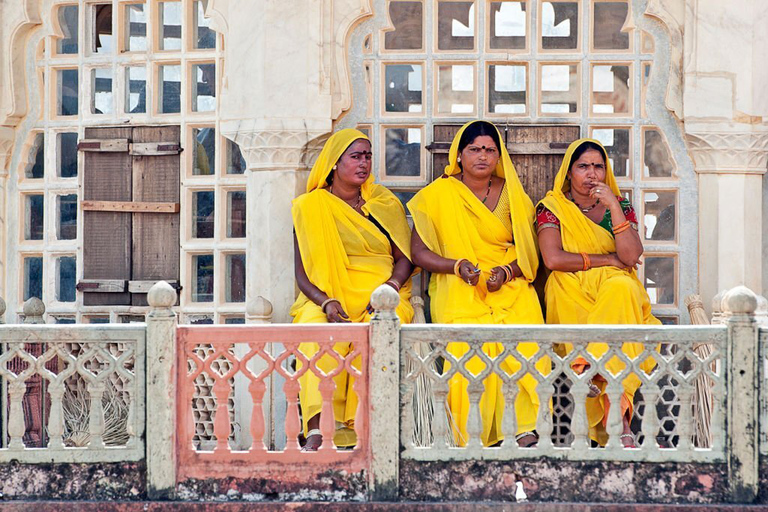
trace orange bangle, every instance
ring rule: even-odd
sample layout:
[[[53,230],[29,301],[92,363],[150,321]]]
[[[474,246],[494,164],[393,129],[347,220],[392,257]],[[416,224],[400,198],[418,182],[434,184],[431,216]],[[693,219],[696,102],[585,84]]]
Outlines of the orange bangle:
[[[582,270],[585,271],[589,270],[591,267],[591,262],[589,257],[588,254],[584,253],[580,253],[581,256],[583,260],[583,266]]]
[[[614,226],[612,230],[614,234],[618,234],[624,231],[630,227],[630,221],[626,220],[615,227]]]

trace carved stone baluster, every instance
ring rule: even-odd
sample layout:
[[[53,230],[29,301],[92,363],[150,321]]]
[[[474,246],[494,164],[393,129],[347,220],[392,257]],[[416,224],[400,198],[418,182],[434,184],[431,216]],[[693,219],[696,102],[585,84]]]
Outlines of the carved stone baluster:
[[[63,398],[65,391],[65,386],[63,380],[57,379],[50,384],[48,390],[51,402],[47,428],[49,439],[48,448],[56,450],[64,448],[62,436],[64,431],[63,406]],[[130,421],[127,423],[130,425]]]
[[[285,453],[299,452],[300,448],[298,440],[298,436],[301,430],[298,407],[300,384],[295,373],[286,379],[283,388],[286,397],[287,405],[285,424],[286,441]],[[285,342],[287,352],[295,352],[298,348],[298,343],[292,342]],[[312,371],[308,367],[306,371]]]
[[[606,431],[609,437],[606,446],[606,450],[619,450],[623,447],[620,438],[623,431],[623,423],[621,407],[621,400],[624,390],[621,377],[613,375],[605,368],[611,358],[610,351],[602,356],[599,362],[600,364],[601,373],[607,381],[606,390],[606,394],[610,404],[606,427]]]
[[[553,447],[552,438],[552,433],[554,428],[552,414],[548,406],[552,401],[555,390],[554,385],[555,373],[550,371],[549,375],[538,383],[536,389],[539,399],[539,407],[536,428],[539,437],[538,448],[543,449],[550,449]],[[551,356],[553,354],[551,341],[539,342],[539,351],[543,351]],[[533,363],[528,362],[530,375],[538,375],[538,371]]]
[[[432,425],[432,429],[434,442],[433,446],[435,450],[441,451],[448,447],[447,440],[447,435],[453,436],[458,433],[458,425],[452,425],[450,433],[448,430],[448,415],[451,413],[447,403],[447,396],[449,392],[449,380],[445,379],[440,379],[435,382],[434,390],[433,407],[435,414]]]
[[[517,383],[514,379],[509,379],[503,383],[502,390],[505,404],[504,411],[504,415],[502,419],[502,431],[505,437],[502,446],[505,451],[516,451],[517,447],[515,440],[517,429],[517,418],[515,406],[516,400],[519,393],[519,388]]]
[[[266,390],[266,385],[263,379],[250,382],[249,390],[254,404],[251,413],[250,430],[252,441],[251,451],[262,453],[266,451],[266,448],[263,439],[265,431],[265,421],[263,407],[263,401]],[[251,344],[251,349],[254,349],[253,344]]]
[[[329,375],[324,375],[323,372],[315,362],[314,366],[310,361],[311,368],[307,371],[315,371],[317,376],[320,380],[318,387],[322,398],[321,414],[320,419],[320,429],[323,439],[322,444],[317,451],[328,451],[334,449],[335,417],[333,407],[333,396],[336,386],[332,376],[336,373],[330,370]],[[331,341],[325,341],[321,346],[320,351],[322,354],[322,345],[326,345],[332,352],[334,343],[331,337]],[[322,357],[332,357],[324,355],[317,359],[318,363]],[[343,363],[338,364],[343,366]]]
[[[10,398],[10,404],[8,416],[8,434],[10,438],[8,446],[9,450],[21,450],[25,448],[23,438],[25,431],[25,423],[22,402],[26,389],[26,384],[18,378],[11,381],[8,386],[8,394]]]
[[[214,424],[214,435],[217,441],[214,452],[230,452],[229,441],[231,426],[229,414],[228,401],[231,390],[229,379],[225,376],[218,375],[216,372],[211,372],[215,379],[213,387],[213,393],[215,394],[217,403]]]
[[[468,437],[467,448],[474,449],[479,449],[483,447],[482,437],[483,427],[482,417],[480,409],[480,403],[484,390],[484,382],[478,378],[473,377],[468,383],[467,390],[469,401],[469,413],[467,423],[467,433]]]
[[[90,440],[88,444],[88,449],[103,449],[105,446],[103,438],[105,430],[105,424],[104,411],[102,399],[105,388],[104,382],[99,380],[93,380],[89,382],[87,387],[90,398],[89,427]]]
[[[648,383],[644,383],[642,387],[642,392],[645,405],[642,419],[641,430],[644,437],[642,448],[644,452],[658,451],[659,447],[657,440],[660,424],[658,415],[657,406],[660,394],[660,390],[657,381],[658,377],[653,379]],[[661,368],[656,370],[661,373]]]
[[[589,430],[586,409],[586,402],[588,391],[588,387],[587,382],[589,378],[585,375],[577,376],[570,367],[566,367],[564,372],[573,384],[570,390],[574,401],[574,405],[573,416],[571,420],[571,428],[574,438],[572,445],[574,452],[580,454],[586,453],[590,446],[588,435]],[[573,350],[575,351],[586,346],[586,342],[575,341]]]

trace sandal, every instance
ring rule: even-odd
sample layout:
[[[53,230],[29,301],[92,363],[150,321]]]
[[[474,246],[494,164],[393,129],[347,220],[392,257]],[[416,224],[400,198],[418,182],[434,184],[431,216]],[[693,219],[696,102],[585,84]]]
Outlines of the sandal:
[[[538,441],[538,437],[535,431],[525,431],[515,436],[515,440],[517,441],[519,447],[524,448],[533,448],[537,446]],[[524,442],[523,440],[529,437],[533,438],[533,441]]]
[[[306,452],[314,452],[318,450],[322,444],[323,438],[320,429],[311,429],[307,434],[305,443],[301,450],[301,451]]]
[[[625,433],[620,435],[620,440],[624,448],[637,448],[636,441],[634,435],[630,433]],[[624,442],[625,438],[626,439],[630,440],[628,442]]]

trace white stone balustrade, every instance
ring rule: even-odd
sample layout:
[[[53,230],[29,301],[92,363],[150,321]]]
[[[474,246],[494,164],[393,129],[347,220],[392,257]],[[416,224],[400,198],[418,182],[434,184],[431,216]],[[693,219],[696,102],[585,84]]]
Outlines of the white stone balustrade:
[[[368,365],[370,415],[369,426],[370,453],[369,496],[382,500],[397,498],[400,460],[427,461],[531,459],[541,457],[578,461],[583,460],[727,464],[733,501],[750,502],[758,486],[758,452],[768,452],[765,428],[757,429],[760,416],[765,426],[768,410],[768,325],[764,322],[766,302],[742,286],[721,294],[714,310],[719,325],[673,326],[525,326],[400,324],[394,311],[399,299],[389,287],[379,287],[371,298],[376,311],[370,323]],[[177,375],[182,358],[176,338],[175,290],[161,281],[148,293],[151,310],[146,325],[38,325],[45,313],[41,302],[32,300],[25,305],[25,325],[0,325],[3,350],[0,361],[7,443],[0,448],[0,463],[14,459],[24,463],[129,461],[147,458],[148,488],[151,497],[174,497],[177,482],[179,425]],[[622,431],[619,407],[611,407],[607,422],[608,442],[604,448],[590,446],[585,405],[589,378],[604,377],[610,403],[619,403],[623,380],[631,373],[643,382],[636,395],[633,425],[638,448],[623,448],[619,438]],[[540,407],[536,427],[540,440],[536,448],[519,448],[514,440],[516,425],[514,406],[518,380],[525,372],[535,376],[540,402],[553,404],[553,408]],[[482,427],[479,402],[483,392],[483,379],[492,372],[500,376],[505,403],[502,429],[507,438],[499,447],[483,447],[479,437]],[[454,447],[445,402],[450,377],[459,374],[469,381],[470,412],[467,429],[470,439],[465,447]],[[693,409],[695,382],[709,381],[713,398],[712,446],[697,447]],[[25,417],[30,383],[36,376],[41,382],[40,406],[45,423],[41,443],[33,447],[28,440],[32,423]],[[78,390],[85,398],[85,426],[80,444],[73,447],[67,400]],[[107,436],[112,414],[109,404],[117,395],[128,407],[119,444]],[[233,336],[227,344],[241,338],[249,326],[211,326],[220,336]],[[414,398],[431,410],[420,421],[421,436],[414,436]],[[528,360],[516,351],[519,342],[536,341],[540,351]],[[470,350],[459,359],[447,352],[448,342],[465,341]],[[300,326],[273,324],[268,328],[288,340]],[[491,342],[501,343],[505,350],[495,359],[484,355],[482,345]],[[621,351],[623,343],[640,343],[645,350],[632,360]],[[586,348],[593,342],[607,343],[609,351],[601,357],[593,357]],[[591,367],[579,376],[570,366],[578,355],[586,359]],[[464,367],[472,357],[480,358],[486,367],[476,376]],[[551,373],[540,374],[534,365],[545,355],[552,359]],[[509,376],[502,361],[515,358],[523,369]],[[622,361],[624,369],[614,375],[604,366],[612,357]],[[263,439],[268,425],[257,424],[250,439]],[[695,348],[705,342],[713,351],[702,359]],[[295,410],[288,431],[297,433]],[[649,357],[655,362],[652,370],[640,364]],[[217,476],[227,474],[226,465],[218,464]],[[400,417],[400,430],[392,428],[394,417]],[[561,349],[564,342],[574,346],[568,354]],[[224,420],[217,433],[230,430]],[[260,454],[270,448],[256,442]],[[294,440],[288,440],[293,453],[297,448]],[[417,382],[422,396],[414,397]],[[5,311],[0,298],[0,319]],[[571,406],[562,406],[564,396]],[[327,420],[322,428],[333,428]]]
[[[144,458],[145,396],[145,328],[140,325],[43,325],[44,306],[39,299],[29,299],[24,306],[25,323],[21,325],[0,325],[1,352],[0,357],[0,378],[7,393],[3,398],[3,408],[7,407],[7,443],[0,447],[0,463],[15,460],[32,463],[137,461]]]

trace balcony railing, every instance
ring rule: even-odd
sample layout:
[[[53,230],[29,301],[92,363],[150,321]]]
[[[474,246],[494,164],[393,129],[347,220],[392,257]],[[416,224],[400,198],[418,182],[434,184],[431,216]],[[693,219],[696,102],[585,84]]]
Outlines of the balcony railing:
[[[723,326],[461,326],[414,324],[401,327],[394,311],[400,298],[388,287],[380,287],[371,298],[376,312],[369,325],[317,325],[176,326],[176,291],[160,282],[147,294],[151,308],[146,324],[65,326],[42,325],[42,308],[30,308],[25,325],[0,326],[3,430],[0,461],[17,460],[22,463],[131,461],[146,458],[148,495],[171,498],[188,480],[262,478],[275,487],[311,488],[323,471],[356,477],[371,499],[395,499],[398,494],[401,461],[417,472],[436,463],[458,461],[535,463],[534,459],[563,461],[660,462],[694,465],[716,465],[726,472],[733,501],[749,502],[756,496],[759,478],[758,453],[768,453],[768,385],[760,373],[768,360],[768,328],[760,328],[755,295],[741,287],[723,297]],[[637,448],[625,448],[620,441],[623,425],[619,407],[610,407],[606,422],[607,442],[603,448],[590,442],[586,406],[589,380],[602,380],[609,403],[620,404],[625,379],[639,379],[631,426],[637,438]],[[354,378],[358,401],[354,423],[357,445],[350,451],[333,446],[335,377],[343,372]],[[316,453],[301,452],[301,377],[314,373],[322,399],[320,428],[325,442]],[[527,374],[535,380],[540,404],[535,426],[540,440],[535,448],[522,448],[516,444],[517,419],[514,406],[520,379]],[[502,443],[483,447],[480,403],[490,375],[499,379],[503,396]],[[458,442],[446,402],[451,378],[465,378],[469,407],[465,438]],[[524,356],[519,347],[529,341],[539,346],[533,355]],[[456,357],[448,344],[463,342],[467,351]],[[607,351],[597,358],[589,344],[606,343]],[[708,402],[707,428],[701,428],[702,399]],[[621,349],[627,343],[640,344],[633,358]],[[581,374],[572,365],[578,356],[589,364]],[[482,350],[487,343],[500,344],[493,358]],[[319,358],[329,358],[336,363],[319,368]],[[301,347],[314,342],[318,352]]]

